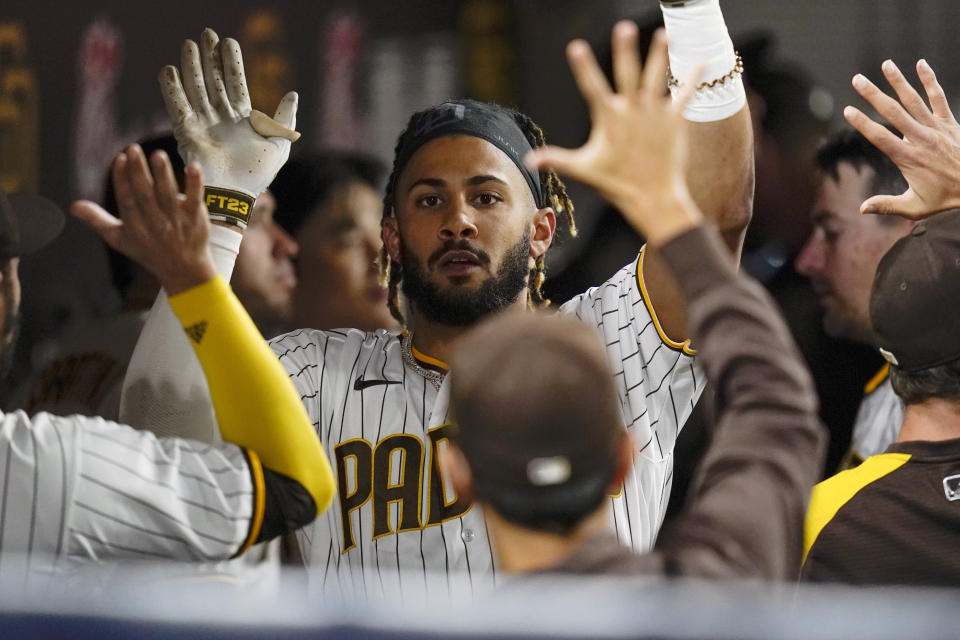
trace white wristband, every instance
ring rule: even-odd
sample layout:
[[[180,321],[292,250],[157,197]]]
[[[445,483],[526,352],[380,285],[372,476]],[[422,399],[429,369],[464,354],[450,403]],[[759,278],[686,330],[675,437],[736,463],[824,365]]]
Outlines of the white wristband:
[[[239,250],[243,236],[239,229],[213,224],[210,229],[209,241],[212,258],[216,269],[220,275],[229,282]]]
[[[671,74],[682,84],[689,82],[690,74],[699,64],[707,64],[698,84],[715,82],[714,86],[701,88],[694,93],[684,110],[684,118],[696,122],[710,122],[724,119],[737,113],[747,101],[741,75],[738,71],[731,74],[737,67],[737,58],[720,7],[719,0],[688,0],[684,5],[672,7],[661,6],[667,34]],[[679,87],[671,82],[671,92],[675,95]]]

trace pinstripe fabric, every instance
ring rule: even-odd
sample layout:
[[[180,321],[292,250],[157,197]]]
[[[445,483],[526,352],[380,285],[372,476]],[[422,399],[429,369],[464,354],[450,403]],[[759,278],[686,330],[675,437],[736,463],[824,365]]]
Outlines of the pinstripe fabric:
[[[79,416],[57,417],[42,412],[31,418],[21,411],[0,415],[0,479],[0,551],[39,556],[66,556],[75,561],[115,558],[205,560],[226,559],[238,550],[248,532],[252,508],[252,487],[250,475],[242,451],[234,445],[213,446],[177,439],[159,439],[152,434],[96,418]]]
[[[270,342],[295,384],[339,476],[339,496],[333,507],[297,535],[318,589],[358,595],[392,593],[413,588],[464,593],[491,587],[496,573],[484,520],[476,506],[458,514],[456,497],[435,466],[435,450],[446,445],[438,436],[447,422],[447,383],[437,390],[415,369],[404,363],[398,334],[381,330],[371,334],[349,329],[332,331],[298,330]],[[604,340],[612,372],[617,377],[624,421],[638,441],[634,467],[619,497],[611,498],[611,523],[623,541],[641,551],[651,548],[662,520],[672,477],[672,449],[680,427],[689,415],[704,385],[703,375],[695,368],[692,355],[663,342],[639,290],[636,261],[623,269],[601,287],[594,288],[563,306],[562,311],[595,326]],[[455,517],[438,517],[440,500]],[[386,515],[386,523],[377,521],[377,511]],[[415,508],[417,518],[401,517]],[[404,493],[407,499],[390,501],[398,493]],[[386,465],[378,473],[376,461]]]

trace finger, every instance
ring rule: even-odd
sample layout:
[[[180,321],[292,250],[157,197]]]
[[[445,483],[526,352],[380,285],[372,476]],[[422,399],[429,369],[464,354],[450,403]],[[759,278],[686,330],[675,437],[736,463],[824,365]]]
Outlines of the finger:
[[[204,202],[203,172],[198,163],[189,163],[185,169],[185,192],[183,201],[188,210],[202,215],[206,218],[207,211]]]
[[[917,64],[917,69],[918,75],[923,85],[934,114],[939,117],[952,122],[956,122],[948,101],[942,88],[937,79],[933,69],[923,58]]]
[[[638,49],[638,31],[637,26],[633,21],[625,20],[617,23],[613,28],[612,39],[613,74],[618,93],[634,93],[639,87],[641,73]]]
[[[158,80],[160,84],[162,95],[167,113],[175,129],[181,128],[197,117],[185,93],[176,68],[170,65],[162,67]]]
[[[571,42],[567,47],[567,57],[577,85],[591,109],[612,92],[610,87],[599,66],[589,45],[585,41],[577,39]]]
[[[296,118],[298,106],[298,94],[292,90],[283,97],[276,110],[273,119],[291,130],[295,130],[296,126]]]
[[[882,65],[882,70],[886,79],[897,95],[902,105],[911,116],[919,122],[928,126],[933,124],[933,116],[922,98],[905,77],[892,60],[886,60]]]
[[[642,87],[649,97],[656,98],[663,95],[668,62],[667,41],[664,29],[658,29],[653,37],[643,72]],[[699,76],[691,83],[694,87],[699,81]]]
[[[115,199],[117,203],[119,217],[126,222],[130,222],[139,218],[141,213],[126,171],[128,162],[127,153],[120,153],[113,163],[113,182]]]
[[[199,48],[195,42],[189,39],[184,41],[181,50],[181,59],[182,81],[186,96],[195,113],[202,117],[209,118],[213,115],[213,110],[208,100],[201,61]]]
[[[146,158],[138,145],[132,145],[127,152],[127,160],[125,173],[130,185],[132,194],[137,203],[137,207],[144,217],[158,215],[156,197],[154,190],[154,181],[147,164]],[[133,225],[137,224],[134,220],[130,220]]]
[[[902,159],[905,142],[884,126],[872,120],[855,107],[847,106],[844,110],[843,114],[848,123],[852,126],[895,163]]]
[[[210,103],[219,115],[232,120],[236,120],[236,114],[231,105],[227,95],[222,73],[222,62],[219,48],[219,39],[217,35],[212,29],[206,28],[201,35],[200,54],[206,89]]]
[[[919,217],[923,213],[919,207],[915,195],[909,191],[899,195],[881,195],[870,197],[861,204],[860,211],[864,214],[895,215],[901,215],[909,217]]]
[[[539,147],[528,153],[525,158],[525,163],[528,168],[535,170],[545,168],[553,169],[562,174],[581,181],[585,175],[585,171],[581,167],[579,150],[575,150],[549,145],[543,147]]]
[[[881,91],[869,80],[861,74],[856,74],[852,81],[854,89],[882,116],[902,133],[909,136],[920,137],[923,127],[895,100]]]
[[[151,164],[155,186],[154,192],[161,211],[169,215],[177,209],[177,204],[178,187],[169,158],[164,151],[158,150],[151,157]]]
[[[238,42],[230,37],[220,43],[222,67],[228,97],[236,113],[242,117],[248,116],[252,108],[244,71],[241,50]]]
[[[96,203],[84,200],[73,202],[71,212],[93,228],[100,237],[114,250],[120,250],[120,240],[123,228],[123,223]]]
[[[672,98],[673,103],[672,108],[675,113],[682,113],[696,91],[706,67],[706,63],[699,63],[693,69],[690,74],[688,79],[681,83],[676,93]]]

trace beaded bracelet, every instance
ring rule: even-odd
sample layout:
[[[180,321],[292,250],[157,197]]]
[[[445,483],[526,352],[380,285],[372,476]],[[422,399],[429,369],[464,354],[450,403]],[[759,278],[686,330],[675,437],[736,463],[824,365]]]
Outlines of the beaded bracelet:
[[[704,89],[713,88],[719,85],[724,85],[727,81],[731,81],[743,73],[743,64],[742,59],[739,53],[735,51],[736,58],[734,67],[726,74],[709,82],[701,82],[694,90],[698,92]],[[672,88],[680,85],[680,81],[674,76],[668,66],[667,75],[667,85]]]

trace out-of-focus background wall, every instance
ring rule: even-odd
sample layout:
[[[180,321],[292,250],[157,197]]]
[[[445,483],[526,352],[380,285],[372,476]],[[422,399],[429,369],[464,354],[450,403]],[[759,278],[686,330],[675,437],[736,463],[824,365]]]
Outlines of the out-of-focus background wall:
[[[112,157],[127,143],[168,128],[155,80],[161,65],[178,63],[180,42],[209,26],[241,41],[254,105],[270,113],[288,88],[300,91],[299,129],[305,134],[293,151],[330,147],[366,150],[389,162],[395,138],[411,112],[450,96],[465,95],[517,105],[541,124],[550,142],[573,146],[586,139],[586,112],[568,71],[563,52],[566,42],[579,35],[603,49],[614,20],[632,16],[643,22],[658,16],[656,0],[416,0],[317,2],[235,0],[231,2],[58,2],[6,0],[0,6],[0,185],[8,191],[39,192],[64,205],[81,196],[101,201],[106,169]],[[859,70],[877,79],[881,61],[890,56],[906,68],[923,56],[937,69],[947,90],[960,86],[960,66],[955,65],[955,26],[960,20],[960,4],[954,0],[722,0],[722,4],[735,44],[750,42],[765,64],[790,66],[807,75],[812,87],[801,94],[804,108],[825,124],[838,125],[843,104],[858,102],[849,86],[849,78]],[[23,262],[24,320],[16,367],[25,372],[44,357],[45,345],[68,328],[114,314],[118,301],[110,285],[105,254],[96,237],[73,220],[57,243]],[[603,207],[589,192],[572,184],[582,235],[589,237]],[[577,243],[569,243],[553,257],[552,272],[573,259]]]

